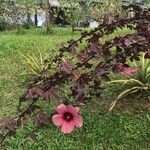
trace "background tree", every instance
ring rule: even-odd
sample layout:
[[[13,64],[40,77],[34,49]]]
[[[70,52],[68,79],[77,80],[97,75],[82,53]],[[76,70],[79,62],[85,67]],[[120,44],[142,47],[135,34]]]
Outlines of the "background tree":
[[[77,26],[79,21],[83,19],[86,19],[88,15],[89,17],[88,1],[90,0],[85,1],[87,2],[82,2],[78,0],[62,0],[61,3],[61,7],[64,12],[68,22],[69,22],[70,25],[71,23],[72,31],[74,31],[75,26]]]
[[[0,0],[0,31],[3,30],[5,30],[7,26],[7,20],[5,16],[6,16],[6,8],[8,4],[8,1],[6,0]]]
[[[122,9],[121,2],[118,0],[106,0],[105,3],[104,3],[97,1],[97,2],[90,0],[82,0],[84,1],[76,0],[62,0],[61,3],[61,5],[65,12],[66,17],[67,15],[67,21],[71,24],[73,31],[75,27],[81,20],[86,20],[90,21],[92,19],[97,20],[98,22],[102,19],[105,14],[109,12],[114,13],[122,13]],[[66,9],[67,8],[69,9]]]
[[[39,8],[42,9],[42,10],[45,14],[45,22],[46,32],[49,32],[50,30],[51,15],[50,14],[50,7],[49,0],[36,0],[36,4],[37,8],[35,9]],[[35,12],[37,12],[36,10]],[[35,16],[36,18],[36,15]]]
[[[26,13],[25,18],[25,26],[26,28],[30,28],[30,27],[32,24],[31,16],[34,12],[35,9],[34,9],[36,5],[36,1],[38,0],[22,0],[20,1],[18,0],[18,4],[23,6],[24,7],[25,15]]]
[[[108,16],[110,17],[112,16],[111,15],[115,14],[121,14],[123,13],[121,1],[119,0],[106,0],[105,3],[97,3],[90,8],[92,13],[91,15],[93,19],[98,20],[96,21],[100,21],[104,19],[104,16]],[[107,13],[112,14],[110,15],[105,15],[107,14],[109,14]]]

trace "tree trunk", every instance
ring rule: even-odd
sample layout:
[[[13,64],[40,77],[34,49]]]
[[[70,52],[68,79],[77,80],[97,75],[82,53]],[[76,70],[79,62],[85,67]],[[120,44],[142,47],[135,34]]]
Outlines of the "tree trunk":
[[[17,33],[20,33],[20,27],[18,22],[16,26],[17,26]]]
[[[17,31],[17,33],[20,33],[20,29],[19,20],[18,14],[17,13],[15,20],[15,24]]]
[[[27,28],[30,28],[31,22],[31,16],[29,10],[27,10]]]
[[[38,20],[37,13],[37,9],[35,9],[35,13],[34,17],[35,21],[35,27],[39,26],[38,25]]]
[[[72,33],[74,33],[75,29],[75,24],[73,22],[72,27]]]
[[[20,28],[19,19],[19,15],[17,7],[16,9],[16,16],[14,17],[15,23],[15,25],[17,29],[17,33],[20,33]]]
[[[47,34],[50,30],[50,16],[49,5],[49,1],[47,1],[47,6],[46,7],[45,14],[46,28],[46,29]]]
[[[45,19],[46,23],[45,21],[46,27],[46,32],[49,32],[49,17],[47,9],[45,12]]]

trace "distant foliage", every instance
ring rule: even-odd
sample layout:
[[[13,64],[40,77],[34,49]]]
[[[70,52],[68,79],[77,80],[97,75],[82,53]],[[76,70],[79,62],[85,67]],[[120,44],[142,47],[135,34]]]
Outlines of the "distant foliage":
[[[91,20],[95,20],[99,22],[103,19],[106,14],[109,13],[109,16],[111,16],[115,13],[122,13],[122,7],[120,1],[116,0],[106,0],[105,3],[90,1],[92,0],[82,0],[84,1],[76,0],[62,0],[61,2],[62,8],[60,8],[64,10],[67,21],[70,23],[73,29],[78,26],[88,26]]]
[[[114,16],[111,20],[106,16],[102,23],[96,28],[88,32],[83,32],[78,40],[71,40],[65,44],[61,44],[59,49],[60,53],[52,61],[48,59],[44,62],[49,64],[46,70],[42,71],[40,75],[31,80],[24,95],[20,99],[20,104],[23,102],[27,102],[31,101],[30,106],[17,117],[17,120],[15,119],[8,124],[8,121],[3,123],[3,127],[7,127],[8,133],[2,138],[2,142],[7,135],[16,129],[21,123],[22,118],[24,118],[26,114],[30,114],[34,112],[37,108],[35,104],[38,100],[42,100],[47,101],[56,100],[58,104],[63,103],[67,105],[71,103],[70,100],[73,99],[75,104],[78,105],[81,103],[85,103],[89,100],[100,97],[102,90],[101,84],[103,80],[109,80],[109,76],[110,72],[115,71],[116,65],[119,63],[125,64],[128,60],[132,61],[140,59],[140,53],[145,52],[146,57],[150,59],[150,10],[142,10],[137,6],[133,6],[135,13],[135,17],[127,19],[118,15]],[[134,29],[136,32],[122,36],[118,36],[105,41],[101,40],[104,36],[108,36],[114,32],[118,28],[123,28],[127,26],[129,28]],[[42,113],[40,118],[41,122],[45,124],[46,116]],[[45,72],[52,70],[53,74],[49,76],[44,76]],[[64,96],[64,90],[68,91],[67,95]]]
[[[19,33],[19,26],[23,21],[25,17],[25,11],[23,6],[18,4],[18,2],[14,0],[4,0],[0,2],[0,6],[1,4],[0,9],[0,30],[4,30],[9,29],[13,27],[13,28],[17,28],[17,29]]]

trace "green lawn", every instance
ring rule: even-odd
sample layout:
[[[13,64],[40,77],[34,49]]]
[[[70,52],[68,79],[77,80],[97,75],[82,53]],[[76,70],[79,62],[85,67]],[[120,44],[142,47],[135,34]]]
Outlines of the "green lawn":
[[[110,104],[107,102],[104,103],[104,100],[93,100],[87,105],[81,109],[81,113],[84,119],[84,124],[83,128],[75,130],[76,131],[69,135],[65,135],[59,132],[59,130],[51,124],[49,126],[42,129],[37,129],[32,121],[29,121],[28,125],[23,127],[23,126],[18,129],[16,135],[7,138],[6,143],[8,150],[150,150],[150,117],[149,112],[145,111],[139,111],[129,107],[128,110],[123,107],[119,109],[112,113],[109,113],[106,104]],[[58,52],[57,43],[64,42],[70,39],[79,37],[79,34],[73,35],[70,29],[54,28],[51,34],[45,36],[42,29],[32,30],[25,30],[20,34],[16,34],[15,31],[7,32],[1,32],[0,35],[0,106],[0,120],[11,115],[17,114],[16,106],[18,105],[18,99],[20,95],[22,95],[28,80],[31,76],[29,75],[23,75],[30,72],[27,67],[23,62],[22,59],[18,52],[20,52],[23,54],[33,54],[38,55],[39,50],[44,56],[47,55],[52,57]],[[53,102],[48,103],[43,105],[46,112],[50,112],[53,106]],[[29,137],[29,133],[34,132],[36,136],[36,140],[34,141]]]
[[[43,56],[48,56],[53,57],[54,53],[52,52],[56,52],[58,51],[58,47],[57,47],[60,42],[65,42],[70,39],[73,38],[77,38],[78,35],[72,35],[71,30],[67,30],[59,28],[55,29],[53,29],[53,32],[49,35],[44,35],[44,31],[42,29],[22,31],[22,34],[18,35],[15,31],[9,32],[4,32],[0,33],[0,102],[1,106],[0,111],[0,118],[1,118],[5,117],[11,113],[12,114],[16,111],[16,107],[18,103],[18,96],[21,95],[26,83],[25,84],[26,79],[31,77],[29,77],[22,74],[30,73],[27,67],[23,62],[25,61],[19,53],[20,52],[25,55],[30,54],[30,55],[35,54],[38,58],[39,52],[42,52]]]

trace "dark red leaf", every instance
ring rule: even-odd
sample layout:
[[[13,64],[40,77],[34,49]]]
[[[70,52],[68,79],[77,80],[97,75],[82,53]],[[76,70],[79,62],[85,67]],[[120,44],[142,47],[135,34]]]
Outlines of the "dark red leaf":
[[[67,73],[67,74],[71,74],[73,69],[76,67],[72,64],[72,63],[70,59],[67,59],[65,60],[61,63],[58,65],[58,69],[60,73],[61,71]]]
[[[23,125],[27,125],[28,121],[28,116],[27,115],[21,118],[21,124]]]
[[[35,116],[35,121],[38,127],[42,127],[46,125],[48,125],[49,122],[48,117],[45,113],[41,112],[38,112]]]
[[[58,93],[58,90],[56,89],[50,89],[44,93],[43,98],[47,101],[52,100],[50,99],[54,99],[60,102],[61,100],[57,93]]]
[[[102,48],[99,44],[93,43],[90,45],[90,50],[95,56],[99,56],[100,55],[102,51]]]
[[[34,141],[38,140],[37,139],[37,134],[36,136],[35,132],[32,132],[28,134],[28,137],[32,139]]]
[[[83,102],[85,98],[85,93],[83,89],[78,89],[78,93],[76,97],[76,100],[80,102]]]
[[[29,89],[28,93],[30,97],[34,98],[35,97],[39,96],[42,97],[44,93],[45,92],[41,89],[36,87],[34,88]]]
[[[3,124],[3,127],[11,131],[11,132],[15,132],[17,128],[17,120],[14,118],[9,118],[11,119],[6,119]]]
[[[78,43],[75,41],[73,40],[69,42],[69,44],[68,48],[70,52],[76,53],[76,51],[78,48]]]
[[[89,57],[87,53],[81,53],[78,55],[78,59],[80,63],[82,63],[88,59]]]

